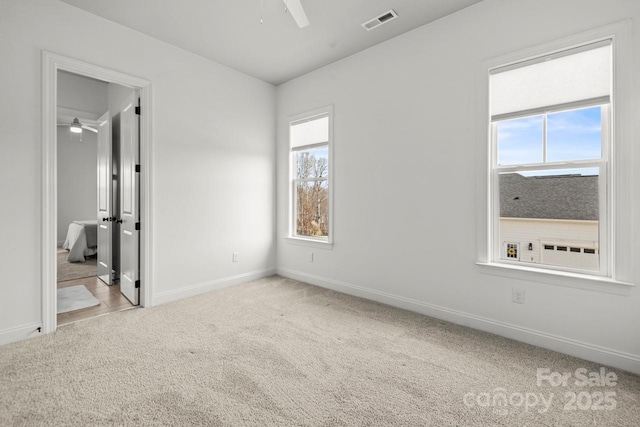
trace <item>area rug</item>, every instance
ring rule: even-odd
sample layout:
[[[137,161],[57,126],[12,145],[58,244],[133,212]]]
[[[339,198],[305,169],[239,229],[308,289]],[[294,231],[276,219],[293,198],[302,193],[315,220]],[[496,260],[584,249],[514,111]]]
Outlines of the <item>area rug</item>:
[[[65,287],[57,290],[57,313],[59,314],[94,306],[101,304],[84,285],[77,285],[75,286]]]
[[[57,281],[59,282],[88,277],[93,277],[97,275],[97,256],[88,257],[85,262],[71,263],[67,261],[68,251],[58,251],[57,256]]]

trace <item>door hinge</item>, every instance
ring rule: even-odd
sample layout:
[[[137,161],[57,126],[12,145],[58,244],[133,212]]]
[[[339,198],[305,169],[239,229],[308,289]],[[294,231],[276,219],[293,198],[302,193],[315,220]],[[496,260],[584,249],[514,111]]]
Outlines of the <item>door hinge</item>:
[[[136,164],[135,167],[135,171],[136,173],[140,173],[141,169],[141,166],[138,164]]]
[[[135,283],[135,287],[136,289],[140,288],[140,280],[136,280]]]
[[[136,115],[140,115],[141,114],[141,110],[140,106],[135,106],[135,113]]]
[[[138,231],[141,229],[141,225],[140,222],[136,222],[135,225],[135,230]]]

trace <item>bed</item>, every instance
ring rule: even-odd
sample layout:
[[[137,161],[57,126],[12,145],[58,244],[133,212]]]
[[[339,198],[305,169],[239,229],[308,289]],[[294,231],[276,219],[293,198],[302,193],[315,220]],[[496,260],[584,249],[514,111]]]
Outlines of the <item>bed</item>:
[[[86,257],[97,254],[97,220],[89,220],[87,221],[73,221],[69,226],[66,239],[63,245],[63,249],[68,250],[69,254],[66,261],[73,262],[84,262]]]

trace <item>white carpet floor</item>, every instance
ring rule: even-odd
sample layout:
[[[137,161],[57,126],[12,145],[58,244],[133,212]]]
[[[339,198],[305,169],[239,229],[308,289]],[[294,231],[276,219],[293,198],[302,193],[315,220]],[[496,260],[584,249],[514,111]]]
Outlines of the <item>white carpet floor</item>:
[[[0,426],[66,425],[89,426],[99,425],[328,426],[392,425],[421,426],[637,426],[640,420],[640,377],[614,369],[616,385],[577,386],[573,376],[566,386],[551,387],[547,382],[537,385],[537,368],[563,373],[583,368],[588,372],[599,372],[599,365],[412,313],[275,276],[153,308],[121,312],[61,327],[56,333],[0,347]],[[567,408],[573,392],[577,398],[576,409]]]
[[[72,263],[67,261],[68,252],[59,248],[57,254],[57,281],[59,282],[88,277],[95,277],[97,274],[97,256],[94,256],[86,258],[85,262],[76,262]]]

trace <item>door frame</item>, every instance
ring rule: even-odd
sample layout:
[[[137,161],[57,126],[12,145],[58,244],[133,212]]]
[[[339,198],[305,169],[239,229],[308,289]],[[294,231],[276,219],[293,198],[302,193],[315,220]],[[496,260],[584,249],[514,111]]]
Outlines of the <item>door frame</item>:
[[[151,209],[152,169],[152,104],[151,100],[152,88],[150,81],[96,65],[46,51],[42,51],[42,220],[41,270],[42,278],[42,333],[49,333],[57,329],[57,265],[56,259],[57,237],[57,72],[61,70],[132,88],[139,91],[141,112],[140,119],[140,219],[141,223],[140,248],[140,307],[150,307],[152,303],[152,213]]]

